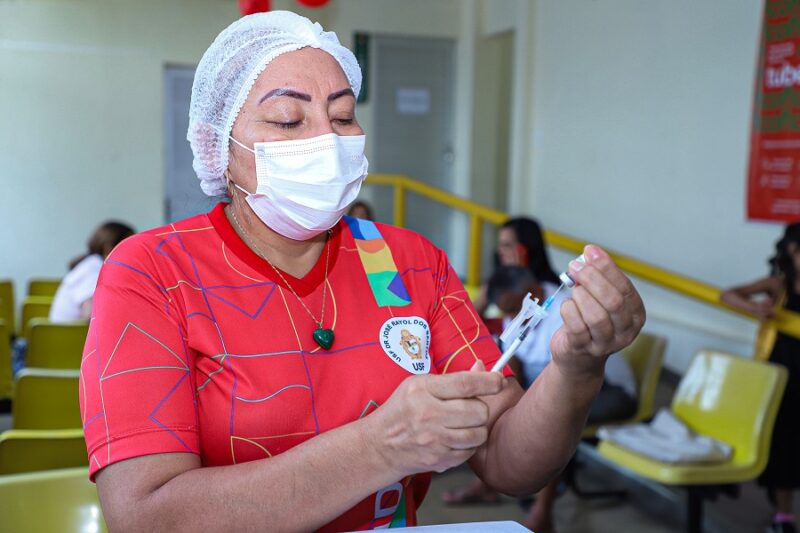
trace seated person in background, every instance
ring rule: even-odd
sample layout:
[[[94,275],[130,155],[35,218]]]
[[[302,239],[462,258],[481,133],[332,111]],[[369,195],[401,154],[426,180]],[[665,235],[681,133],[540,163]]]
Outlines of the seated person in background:
[[[619,353],[614,353],[606,362],[603,386],[596,400],[592,403],[587,422],[591,424],[626,419],[632,417],[637,407],[637,399],[636,382],[632,370],[623,356]],[[529,388],[551,360],[550,341],[553,335],[564,322],[557,310],[569,297],[569,291],[563,291],[556,295],[549,313],[525,339],[512,359],[510,364],[523,388]],[[541,302],[552,294],[543,283],[539,283],[527,268],[511,266],[499,268],[489,281],[489,298],[504,313],[503,326],[504,330],[521,309],[523,300],[529,292]]]
[[[634,415],[637,407],[637,394],[635,377],[625,358],[619,353],[614,353],[606,362],[603,385],[589,412],[587,423],[591,424],[624,420]],[[552,359],[550,345],[552,336],[563,324],[562,318],[557,311],[569,297],[569,291],[562,291],[556,296],[549,313],[525,339],[509,363],[524,390],[535,386],[535,381]],[[503,313],[503,330],[521,309],[523,300],[529,292],[541,302],[555,290],[536,280],[529,269],[521,266],[505,266],[499,268],[490,279],[487,292],[490,302],[495,304]],[[523,525],[539,533],[553,532],[552,508],[559,479],[554,479],[539,492]],[[477,479],[469,485],[444,494],[444,501],[451,504],[484,502],[488,503],[499,502],[499,495]]]
[[[136,232],[129,226],[120,222],[108,221],[97,228],[89,239],[87,253],[72,260],[69,264],[69,271],[63,279],[54,295],[48,318],[51,322],[62,323],[89,319],[91,315],[92,299],[103,262],[115,246]],[[28,339],[19,337],[12,343],[12,371],[15,375],[25,367]]]
[[[50,321],[60,323],[81,320],[87,320],[91,314],[91,305],[100,270],[105,259],[116,245],[126,238],[134,234],[134,229],[123,223],[115,221],[108,221],[97,228],[89,239],[87,253],[72,260],[69,265],[70,269],[59,286],[53,300],[49,316]]]
[[[521,266],[529,270],[535,279],[539,280],[545,292],[545,298],[556,290],[560,282],[556,273],[550,263],[541,227],[537,221],[531,218],[519,217],[510,219],[501,226],[498,233],[495,257],[495,270],[507,266]],[[485,316],[491,302],[488,297],[486,284],[484,285],[473,303],[480,316]]]
[[[374,214],[373,210],[370,205],[366,201],[358,200],[351,205],[347,213],[347,216],[372,221],[374,221]]]

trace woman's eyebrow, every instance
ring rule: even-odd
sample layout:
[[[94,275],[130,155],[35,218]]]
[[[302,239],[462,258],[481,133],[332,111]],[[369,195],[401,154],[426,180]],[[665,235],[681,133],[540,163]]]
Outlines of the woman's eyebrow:
[[[307,102],[311,102],[312,98],[310,95],[293,89],[287,88],[276,88],[263,95],[258,103],[261,104],[266,100],[273,97],[284,96],[293,98]],[[329,102],[344,96],[354,96],[352,89],[350,87],[334,92],[328,95],[327,99]]]
[[[355,97],[352,88],[348,88],[337,91],[330,94],[327,98],[329,102],[337,99],[343,96],[349,95]]]
[[[292,89],[286,88],[277,88],[270,91],[263,96],[261,98],[258,103],[259,104],[272,97],[285,96],[297,99],[308,102],[312,99],[310,95]]]

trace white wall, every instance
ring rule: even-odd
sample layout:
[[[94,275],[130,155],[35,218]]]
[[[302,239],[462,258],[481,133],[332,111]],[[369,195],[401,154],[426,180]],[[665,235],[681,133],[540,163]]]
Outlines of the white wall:
[[[117,217],[143,229],[163,223],[162,75],[165,64],[195,64],[214,36],[237,16],[236,3],[216,0],[128,1],[88,0],[27,0],[23,2],[0,1],[0,151],[2,192],[0,199],[0,276],[14,278],[18,299],[29,276],[63,276],[69,259],[85,251],[88,235],[99,222]]]
[[[532,80],[528,113],[530,172],[509,198],[515,211],[535,214],[549,227],[719,286],[727,286],[767,274],[766,263],[781,227],[745,221],[745,180],[754,71],[761,16],[761,2],[739,0],[673,1],[639,0],[537,1],[532,47],[527,68]],[[707,329],[704,337],[692,342],[676,338],[669,356],[670,367],[682,369],[697,344],[722,344],[747,354],[754,330],[752,323],[643,287],[651,319],[648,327],[666,331],[688,323],[694,332]]]
[[[64,275],[68,259],[83,252],[88,235],[98,223],[110,217],[127,220],[141,230],[163,223],[163,69],[166,64],[194,65],[219,31],[239,16],[235,0],[59,0],[0,1],[0,158],[4,162],[0,177],[3,188],[0,201],[0,277],[14,278],[19,298],[29,277]],[[460,36],[474,23],[461,17],[463,3],[456,0],[338,0],[321,9],[306,9],[293,0],[274,0],[272,9],[292,9],[337,32],[345,45],[351,47],[354,31],[456,38],[457,42],[457,151],[467,153],[470,145],[471,53]],[[459,188],[468,193],[469,158],[464,157],[456,170]],[[372,102],[359,106],[358,115],[367,132],[372,128]]]

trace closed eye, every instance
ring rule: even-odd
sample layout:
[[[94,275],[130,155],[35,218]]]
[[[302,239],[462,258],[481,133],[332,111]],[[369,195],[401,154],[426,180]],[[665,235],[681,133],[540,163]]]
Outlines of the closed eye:
[[[280,129],[290,129],[298,127],[302,121],[298,120],[299,121],[287,122],[283,122],[273,121],[267,122],[270,124]]]

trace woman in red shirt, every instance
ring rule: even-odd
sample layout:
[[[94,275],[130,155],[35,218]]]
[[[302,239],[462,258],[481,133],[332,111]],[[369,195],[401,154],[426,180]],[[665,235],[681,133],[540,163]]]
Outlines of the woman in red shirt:
[[[432,473],[467,462],[488,485],[510,494],[529,494],[545,484],[571,456],[592,400],[602,384],[605,357],[631,342],[644,322],[644,306],[632,285],[601,248],[588,246],[585,263],[569,270],[580,285],[560,310],[566,324],[552,339],[553,362],[526,394],[509,375],[484,371],[500,356],[442,251],[411,231],[342,216],[367,174],[363,132],[353,114],[362,76],[353,55],[318,25],[287,11],[245,16],[216,38],[199,64],[193,88],[189,133],[197,173],[205,193],[231,197],[211,212],[132,236],[112,253],[101,272],[82,366],[81,403],[91,468],[108,525],[115,530],[349,530],[414,524]]]

